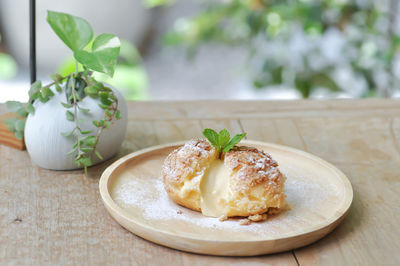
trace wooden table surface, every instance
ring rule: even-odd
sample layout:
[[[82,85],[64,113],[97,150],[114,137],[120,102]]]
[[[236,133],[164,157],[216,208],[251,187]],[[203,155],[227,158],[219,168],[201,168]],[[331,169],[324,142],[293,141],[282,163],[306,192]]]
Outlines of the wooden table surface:
[[[210,101],[190,102],[132,102],[128,104],[129,120],[126,138],[118,156],[89,170],[89,177],[84,176],[82,171],[51,171],[38,168],[31,161],[26,151],[19,151],[0,145],[0,264],[29,264],[40,265],[68,264],[169,265],[388,265],[400,265],[400,100],[366,100],[319,101],[237,102]],[[279,143],[310,152],[334,164],[347,175],[353,185],[354,199],[349,214],[338,228],[321,240],[309,246],[279,254],[254,257],[217,257],[191,254],[171,249],[151,243],[132,234],[117,224],[106,211],[99,196],[98,181],[103,170],[117,158],[139,149],[158,144],[184,140],[199,136],[204,127],[221,128],[225,127],[233,133],[247,132],[248,139]],[[6,113],[4,105],[0,105],[0,115]]]

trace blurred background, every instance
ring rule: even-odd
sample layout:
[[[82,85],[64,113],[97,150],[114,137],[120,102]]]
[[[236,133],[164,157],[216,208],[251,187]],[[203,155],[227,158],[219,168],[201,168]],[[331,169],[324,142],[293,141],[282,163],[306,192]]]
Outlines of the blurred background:
[[[46,20],[46,9],[63,12],[86,18],[97,33],[114,33],[122,39],[121,56],[113,79],[101,75],[96,77],[120,89],[128,100],[260,99],[288,99],[311,98],[315,99],[381,97],[400,97],[400,1],[396,0],[241,0],[117,0],[73,0],[65,1],[37,0],[37,54],[38,78],[46,83],[52,73],[67,73],[74,67],[71,53],[52,31]],[[27,101],[29,86],[29,49],[28,0],[0,0],[0,102],[11,100]]]

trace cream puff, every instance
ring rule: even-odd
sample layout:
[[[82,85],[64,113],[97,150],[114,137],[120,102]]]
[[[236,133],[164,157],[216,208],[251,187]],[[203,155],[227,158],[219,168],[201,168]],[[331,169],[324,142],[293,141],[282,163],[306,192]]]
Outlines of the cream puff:
[[[165,160],[162,170],[162,176],[165,189],[172,200],[178,204],[193,210],[201,212],[206,216],[213,217],[231,217],[235,216],[248,217],[259,221],[267,212],[278,212],[285,204],[284,183],[286,178],[279,170],[277,162],[273,160],[269,154],[252,147],[236,146],[221,156],[217,149],[206,140],[191,140],[171,153]]]

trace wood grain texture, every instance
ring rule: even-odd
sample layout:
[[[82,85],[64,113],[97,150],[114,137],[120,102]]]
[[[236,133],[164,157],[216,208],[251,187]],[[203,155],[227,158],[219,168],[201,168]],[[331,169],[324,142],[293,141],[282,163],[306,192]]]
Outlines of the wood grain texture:
[[[348,211],[353,197],[353,192],[349,181],[340,170],[317,157],[299,150],[280,145],[251,141],[242,141],[242,145],[251,146],[270,153],[273,158],[279,162],[280,171],[288,178],[285,184],[287,202],[291,207],[290,211],[284,211],[266,221],[245,226],[240,225],[238,219],[221,222],[214,218],[206,217],[199,213],[179,206],[170,201],[163,187],[160,178],[161,168],[166,157],[173,151],[185,143],[158,145],[129,154],[121,158],[106,169],[101,176],[99,187],[101,196],[107,210],[123,227],[137,235],[156,243],[181,250],[201,254],[233,256],[250,256],[288,251],[314,242],[329,233],[341,222]]]
[[[399,253],[400,243],[397,239],[400,235],[398,224],[400,220],[399,196],[400,188],[400,155],[398,147],[400,132],[400,120],[387,113],[388,117],[374,116],[367,115],[359,120],[352,117],[331,117],[327,118],[305,117],[294,120],[295,128],[284,119],[277,119],[269,122],[256,119],[243,120],[244,129],[250,132],[249,137],[256,139],[286,144],[319,155],[339,167],[349,178],[354,188],[354,199],[349,215],[341,226],[329,235],[311,246],[294,251],[301,266],[302,265],[397,265],[400,261]],[[286,139],[287,132],[293,132],[290,137]],[[268,128],[264,127],[269,124]]]
[[[0,144],[0,265],[19,264],[45,265],[54,264],[75,265],[112,264],[127,265],[297,265],[296,257],[300,265],[400,265],[400,228],[398,224],[400,220],[399,198],[400,192],[400,100],[370,100],[267,102],[164,102],[128,103],[129,120],[126,138],[117,157],[89,169],[89,176],[85,177],[81,171],[57,172],[39,169],[32,164],[26,152],[15,150]],[[178,251],[153,244],[130,233],[117,224],[106,211],[100,199],[98,188],[98,180],[103,170],[117,158],[139,149],[163,143],[183,140],[200,135],[197,129],[202,129],[201,121],[211,121],[216,125],[225,125],[236,132],[237,126],[248,133],[249,139],[280,143],[310,152],[334,164],[348,176],[353,186],[354,200],[348,215],[339,227],[323,239],[312,245],[292,252],[248,258],[238,258],[203,256]],[[5,106],[0,104],[0,115],[6,113]]]
[[[16,138],[13,133],[9,131],[8,127],[4,122],[6,119],[13,118],[17,117],[17,115],[12,113],[7,113],[1,116],[0,117],[0,144],[6,145],[15,149],[22,150],[26,149],[25,148],[25,144],[23,139],[21,140]]]

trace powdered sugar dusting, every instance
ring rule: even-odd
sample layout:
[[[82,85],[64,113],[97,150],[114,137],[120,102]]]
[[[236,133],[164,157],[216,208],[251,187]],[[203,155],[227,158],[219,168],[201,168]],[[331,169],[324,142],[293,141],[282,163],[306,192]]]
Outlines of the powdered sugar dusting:
[[[236,235],[242,233],[247,235],[251,238],[270,238],[277,237],[282,234],[282,231],[289,234],[299,229],[299,224],[304,225],[315,224],[317,219],[323,220],[330,217],[317,217],[313,216],[311,221],[308,214],[311,212],[318,213],[326,208],[332,208],[332,214],[337,207],[337,202],[331,200],[332,198],[340,200],[340,194],[336,185],[328,183],[315,177],[316,182],[310,182],[310,173],[302,169],[291,167],[282,167],[281,165],[280,169],[287,177],[285,184],[285,192],[287,196],[287,202],[291,206],[291,210],[285,211],[264,221],[247,225],[240,225],[237,219],[231,219],[222,222],[217,218],[206,217],[199,213],[180,206],[171,201],[163,186],[162,179],[156,176],[145,178],[139,178],[132,175],[125,182],[121,182],[115,185],[111,192],[112,197],[117,204],[128,211],[139,209],[144,219],[148,221],[155,221],[155,224],[165,230],[172,224],[181,223],[188,225],[194,232],[198,228],[210,230],[210,232],[217,231],[224,231],[230,234]]]

